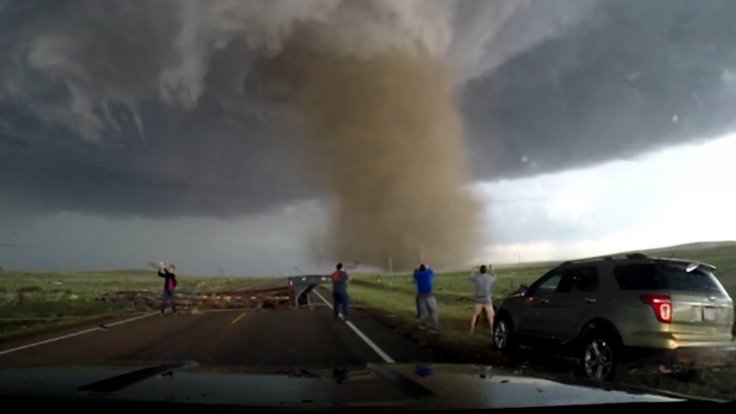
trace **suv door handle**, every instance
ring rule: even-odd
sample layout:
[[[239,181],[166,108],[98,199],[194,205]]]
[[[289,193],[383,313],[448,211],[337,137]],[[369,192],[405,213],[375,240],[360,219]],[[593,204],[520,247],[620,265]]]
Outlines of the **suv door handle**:
[[[588,304],[593,304],[597,302],[598,301],[594,298],[585,298],[585,303]]]
[[[541,299],[539,303],[543,305],[545,305],[549,303],[549,300],[547,299]]]

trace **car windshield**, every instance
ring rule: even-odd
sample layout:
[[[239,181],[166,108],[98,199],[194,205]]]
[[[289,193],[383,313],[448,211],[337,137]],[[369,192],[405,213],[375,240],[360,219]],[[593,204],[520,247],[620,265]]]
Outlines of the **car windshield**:
[[[721,295],[727,295],[713,273],[702,265],[688,271],[689,263],[660,262],[656,264],[634,264],[617,266],[614,271],[619,286],[625,290],[660,290],[694,292]]]
[[[295,409],[367,406],[414,409],[475,409],[554,405],[656,401],[676,395],[736,400],[733,296],[736,292],[736,116],[736,1],[717,0],[0,0],[0,396],[162,401],[175,410],[176,401]],[[552,397],[557,386],[582,399]],[[509,382],[526,388],[516,394],[502,391]]]
[[[707,269],[702,268],[698,268],[688,271],[687,266],[668,263],[661,263],[659,266],[659,271],[666,275],[668,288],[672,290],[698,292],[713,294],[726,295],[718,282],[714,274]]]

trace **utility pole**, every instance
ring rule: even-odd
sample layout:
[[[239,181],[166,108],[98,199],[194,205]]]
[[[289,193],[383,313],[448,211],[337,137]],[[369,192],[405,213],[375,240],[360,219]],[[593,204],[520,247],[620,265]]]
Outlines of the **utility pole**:
[[[393,275],[392,257],[390,256],[389,255],[388,260],[389,274],[392,275]]]

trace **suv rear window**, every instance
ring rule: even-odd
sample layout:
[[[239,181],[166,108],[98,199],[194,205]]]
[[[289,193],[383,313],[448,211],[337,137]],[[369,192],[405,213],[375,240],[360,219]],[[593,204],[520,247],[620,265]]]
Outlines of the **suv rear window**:
[[[687,272],[687,264],[667,262],[635,264],[618,265],[614,269],[614,275],[621,290],[663,290],[697,292],[722,295],[724,293],[714,276],[707,268],[699,267]]]

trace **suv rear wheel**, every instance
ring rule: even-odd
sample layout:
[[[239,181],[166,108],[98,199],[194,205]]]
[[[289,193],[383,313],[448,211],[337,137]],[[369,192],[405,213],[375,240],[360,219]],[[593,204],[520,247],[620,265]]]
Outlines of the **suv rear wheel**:
[[[493,336],[493,342],[497,349],[506,352],[513,350],[515,346],[513,328],[513,324],[508,316],[504,315],[500,315],[494,323]]]
[[[613,336],[602,332],[592,332],[583,342],[583,348],[581,356],[581,363],[584,374],[591,379],[601,381],[611,381],[615,376],[619,353],[620,348]]]

